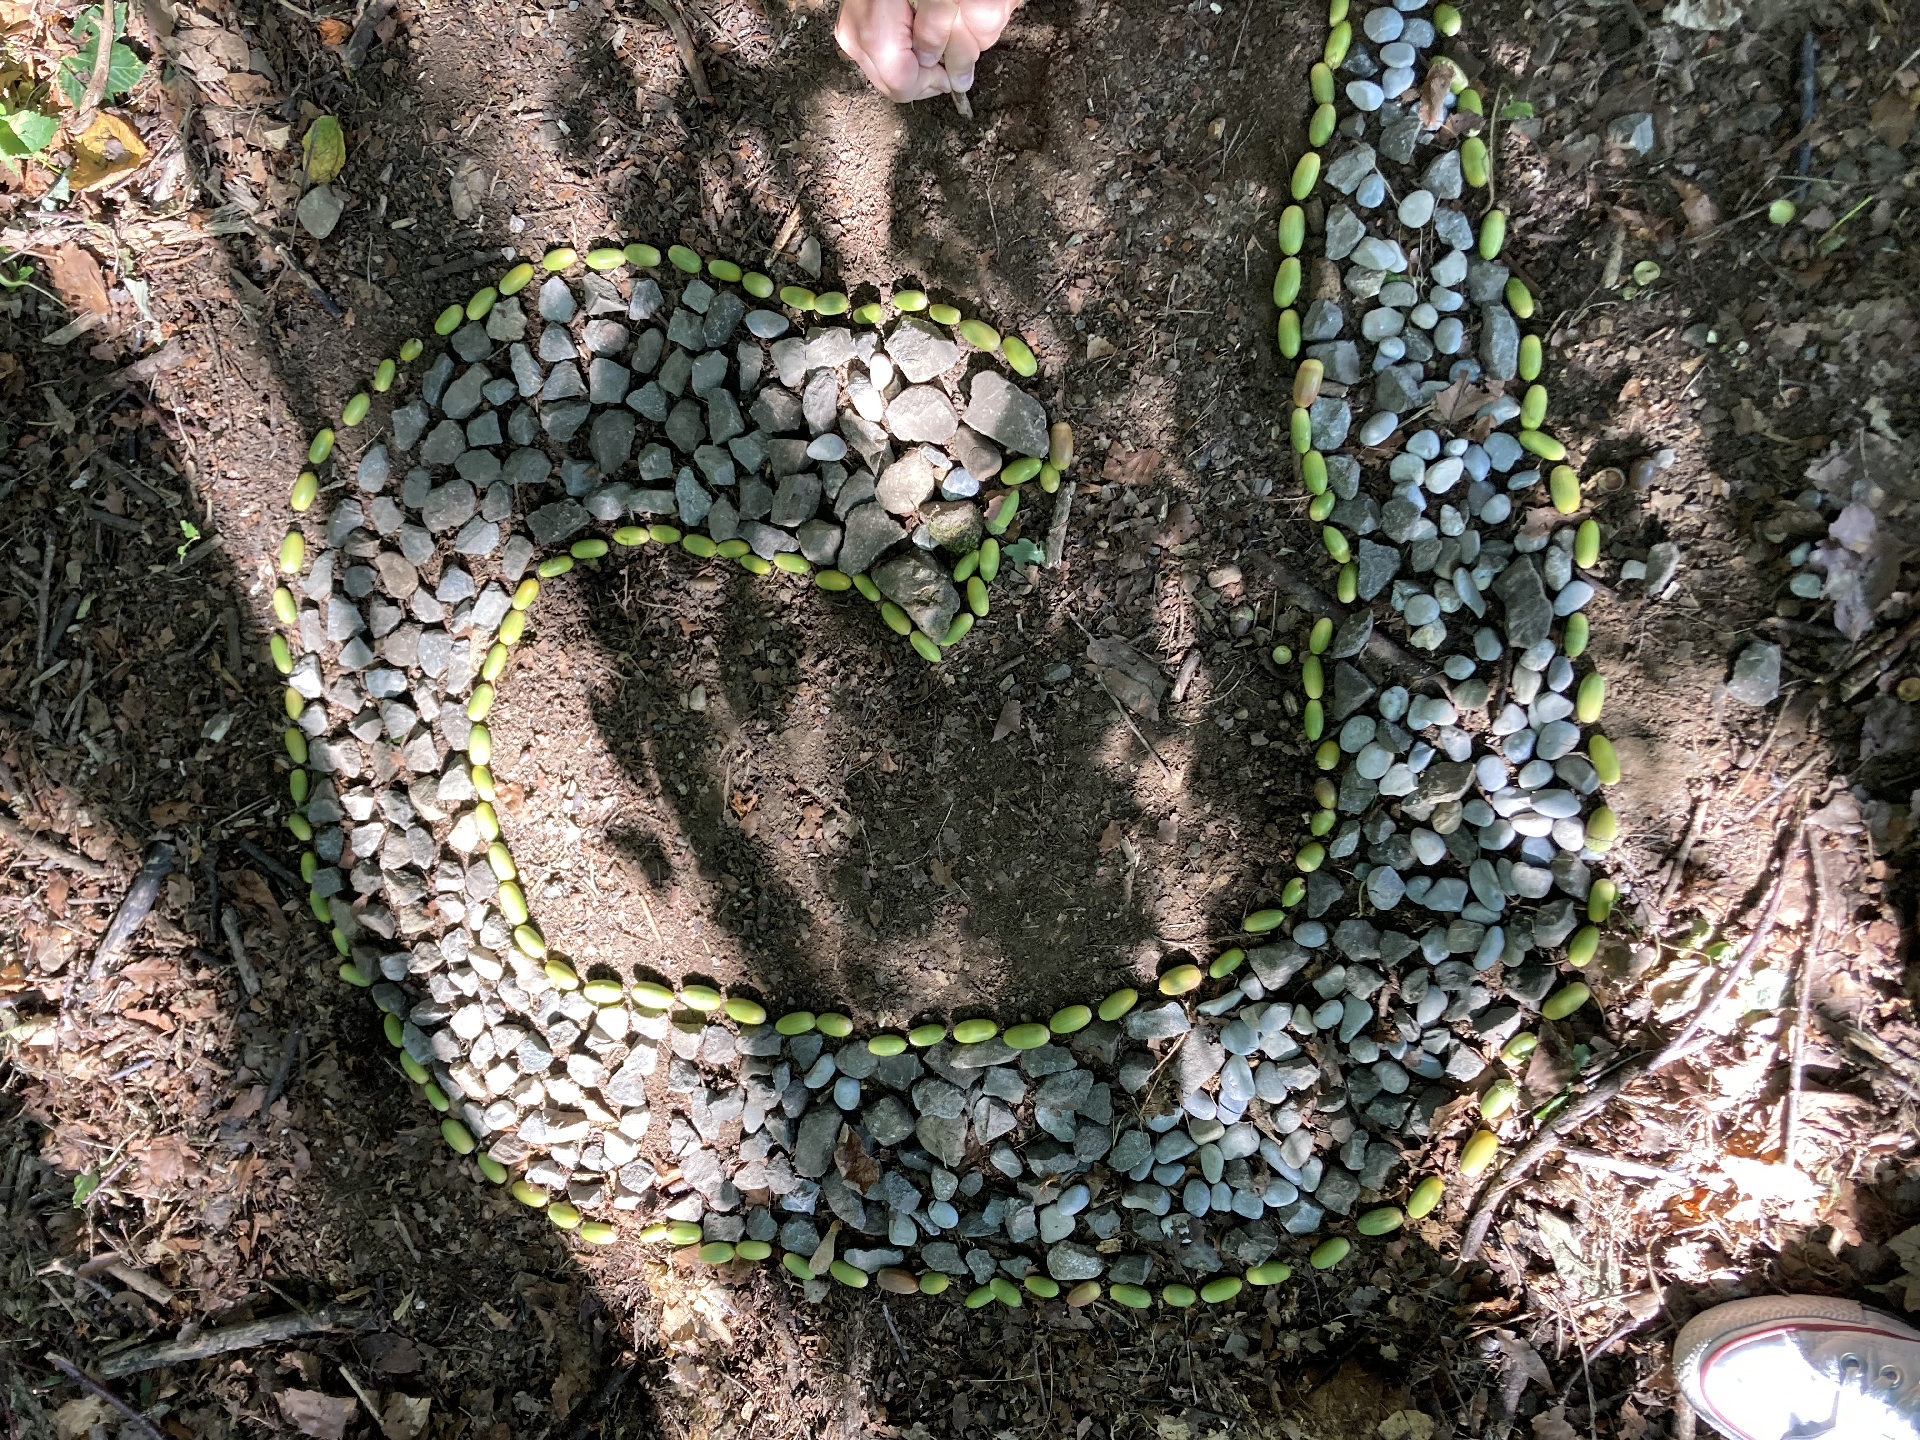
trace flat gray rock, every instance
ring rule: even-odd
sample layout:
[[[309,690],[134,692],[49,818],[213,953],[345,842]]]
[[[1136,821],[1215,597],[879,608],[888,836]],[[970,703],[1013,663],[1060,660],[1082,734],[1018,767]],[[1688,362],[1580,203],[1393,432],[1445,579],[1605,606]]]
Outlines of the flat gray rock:
[[[914,450],[882,471],[874,485],[875,497],[884,509],[896,515],[912,514],[933,495],[938,483],[938,475],[931,463],[920,451]]]
[[[951,369],[959,360],[959,346],[930,321],[916,315],[910,315],[902,318],[886,341],[887,354],[910,385],[924,384]]]
[[[932,386],[923,385],[906,388],[889,403],[886,413],[886,427],[894,438],[905,443],[929,442],[940,445],[951,439],[958,428],[959,419],[946,393]]]
[[[492,377],[483,365],[475,364],[468,367],[446,390],[441,401],[441,409],[450,419],[465,420],[484,402],[484,386]]]
[[[921,631],[936,642],[942,639],[959,609],[960,600],[946,572],[922,554],[913,551],[885,562],[872,571],[874,583],[884,596],[900,607]]]
[[[838,568],[850,575],[863,573],[890,548],[907,538],[907,531],[893,520],[879,503],[868,502],[854,507],[845,515],[845,532],[839,552]]]
[[[996,442],[1008,451],[1037,458],[1048,455],[1049,429],[1044,406],[991,369],[977,372],[972,379],[969,402],[963,419],[969,427]]]
[[[591,518],[589,513],[582,505],[570,500],[552,502],[535,510],[526,517],[526,523],[537,544],[544,547],[552,546],[567,540],[588,526]]]
[[[422,507],[422,521],[430,531],[436,534],[459,527],[475,514],[478,506],[478,497],[472,485],[463,480],[454,480],[431,491]]]
[[[787,528],[793,528],[812,518],[818,510],[821,496],[821,484],[818,476],[810,473],[785,476],[776,490],[770,517],[773,524]]]

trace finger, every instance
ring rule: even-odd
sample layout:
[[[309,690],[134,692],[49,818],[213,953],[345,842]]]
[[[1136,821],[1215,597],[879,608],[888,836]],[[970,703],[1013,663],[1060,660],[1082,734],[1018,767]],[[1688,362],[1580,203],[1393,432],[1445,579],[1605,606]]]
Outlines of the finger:
[[[835,35],[843,50],[856,62],[878,90],[898,102],[918,98],[923,91],[920,66],[912,46],[913,10],[908,0],[847,0],[836,23]]]
[[[921,66],[934,66],[939,64],[949,42],[958,13],[958,0],[921,0],[915,14],[913,25],[913,44]]]
[[[960,0],[960,23],[965,26],[980,51],[988,49],[998,42],[1017,4],[1017,0]]]
[[[964,92],[972,88],[977,60],[984,46],[966,23],[963,12],[961,21],[954,26],[942,62],[947,73],[953,90]]]

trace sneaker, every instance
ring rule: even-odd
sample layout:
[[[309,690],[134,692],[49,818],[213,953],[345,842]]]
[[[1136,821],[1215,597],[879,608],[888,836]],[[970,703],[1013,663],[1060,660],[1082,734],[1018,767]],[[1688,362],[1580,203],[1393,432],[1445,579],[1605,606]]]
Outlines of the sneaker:
[[[1701,1416],[1731,1440],[1920,1440],[1920,1331],[1849,1300],[1788,1295],[1734,1301],[1706,1310],[1689,1322],[1675,1341],[1673,1367],[1680,1389]]]

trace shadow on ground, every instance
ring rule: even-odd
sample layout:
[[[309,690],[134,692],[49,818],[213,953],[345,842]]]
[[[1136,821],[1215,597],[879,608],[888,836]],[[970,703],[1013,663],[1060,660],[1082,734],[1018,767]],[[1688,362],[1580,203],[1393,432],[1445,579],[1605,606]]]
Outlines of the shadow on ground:
[[[1502,1403],[1459,1319],[1522,1323],[1488,1274],[1457,1284],[1417,1242],[1357,1286],[1308,1281],[1262,1307],[1159,1324],[1023,1313],[992,1320],[842,1297],[803,1317],[768,1278],[731,1291],[624,1252],[581,1256],[445,1154],[359,996],[340,991],[295,890],[232,843],[243,834],[292,865],[257,797],[282,794],[272,676],[263,661],[266,578],[299,448],[380,357],[500,264],[422,281],[480,249],[633,236],[760,260],[784,231],[821,238],[829,276],[925,284],[1030,337],[1047,361],[1045,399],[1080,429],[1079,525],[1063,569],[1003,598],[948,667],[926,669],[853,602],[648,554],[553,589],[543,642],[503,696],[499,730],[525,763],[529,815],[514,838],[555,880],[535,909],[583,948],[605,923],[621,967],[708,974],[784,1003],[842,1002],[899,1021],[926,1009],[1034,1014],[1148,975],[1172,952],[1211,953],[1284,877],[1310,777],[1265,650],[1299,626],[1287,580],[1323,578],[1300,556],[1265,296],[1275,191],[1300,137],[1271,77],[1300,74],[1316,17],[1301,11],[1038,4],[982,69],[979,122],[963,126],[941,103],[895,113],[838,65],[817,11],[696,15],[717,106],[695,102],[652,13],[482,5],[415,16],[354,84],[283,8],[242,13],[303,104],[342,115],[353,133],[356,210],[309,262],[355,316],[337,326],[262,252],[237,244],[227,257],[263,284],[260,301],[215,272],[180,316],[213,355],[170,462],[185,476],[131,532],[96,522],[51,593],[55,608],[112,574],[128,619],[97,603],[83,618],[113,747],[82,696],[10,719],[17,814],[96,834],[116,869],[89,915],[104,915],[138,851],[164,830],[189,859],[127,981],[23,1053],[9,1144],[11,1378],[45,1376],[35,1346],[82,1338],[96,1357],[151,1331],[346,1298],[384,1328],[189,1379],[174,1416],[193,1435],[257,1433],[287,1413],[283,1393],[336,1391],[342,1365],[375,1397],[429,1394],[448,1434],[641,1434],[769,1426],[813,1432],[925,1420],[963,1434],[1180,1412],[1206,1427],[1276,1411],[1324,1379],[1341,1433],[1370,1428],[1339,1407],[1356,1373],[1408,1372],[1404,1391],[1357,1385],[1384,1406],[1475,1419]],[[1644,743],[1641,868],[1677,839],[1714,656],[1681,661],[1669,645],[1637,687],[1638,655],[1618,650],[1617,722]],[[1089,636],[1123,638],[1171,672],[1196,651],[1191,687],[1143,729],[1164,769],[1085,671]],[[67,436],[51,432],[16,503],[68,559],[75,499],[115,514],[110,468],[69,494]],[[109,1248],[169,1282],[180,1303],[41,1271],[50,1260]],[[244,998],[207,911],[206,860],[242,912],[264,983]],[[590,825],[547,832],[570,773],[616,808]],[[180,519],[222,540],[196,568],[174,568]],[[1617,372],[1595,362],[1579,403],[1604,419]],[[44,874],[24,877],[25,911],[58,932]],[[1231,1368],[1253,1351],[1287,1357],[1258,1388]],[[30,617],[38,574],[24,549],[9,566]],[[1714,616],[1693,614],[1676,638],[1704,649]],[[44,662],[88,662],[56,633]],[[742,1376],[762,1398],[759,1419],[736,1404]],[[992,739],[1013,700],[1019,728]],[[479,208],[455,221],[456,187]]]

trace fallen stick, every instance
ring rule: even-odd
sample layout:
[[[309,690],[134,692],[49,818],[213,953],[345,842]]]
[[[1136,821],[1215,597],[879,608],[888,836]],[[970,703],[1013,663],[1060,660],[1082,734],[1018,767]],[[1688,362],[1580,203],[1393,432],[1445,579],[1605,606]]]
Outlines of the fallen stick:
[[[1566,1159],[1571,1163],[1586,1168],[1601,1170],[1631,1178],[1689,1187],[1695,1182],[1690,1177],[1678,1171],[1641,1162],[1608,1155],[1602,1152],[1570,1145],[1560,1147]]]
[[[123,1351],[102,1361],[98,1369],[106,1378],[116,1378],[165,1366],[189,1363],[241,1350],[257,1348],[309,1334],[346,1330],[364,1330],[376,1327],[379,1318],[373,1310],[329,1304],[312,1311],[277,1316],[204,1332],[188,1340],[171,1340]]]
[[[1098,681],[1104,693],[1108,695],[1124,722],[1166,772],[1172,774],[1172,768],[1129,714],[1123,704],[1102,679]]]
[[[113,917],[89,970],[88,980],[93,983],[100,978],[106,966],[145,920],[157,901],[162,887],[174,864],[174,850],[166,841],[155,841],[147,850],[140,870]]]
[[[236,910],[231,906],[222,908],[221,924],[232,954],[235,968],[245,991],[249,997],[258,995],[261,987],[259,977],[245,951],[240,921]]]
[[[21,826],[10,817],[0,812],[0,834],[23,851],[92,879],[106,879],[112,872],[105,866]]]
[[[139,1433],[151,1440],[163,1440],[162,1435],[147,1417],[60,1355],[49,1353],[46,1358],[57,1370],[126,1416]]]
[[[261,1114],[266,1115],[284,1092],[302,1040],[302,1030],[298,1025],[289,1031],[276,1072],[265,1096],[261,1109]]]
[[[649,6],[667,26],[696,94],[701,101],[711,105],[713,98],[688,25],[672,0],[648,0]]]
[[[1818,840],[1809,838],[1807,847],[1814,884],[1814,918],[1812,932],[1804,946],[1796,993],[1795,1018],[1790,1055],[1789,1086],[1784,1116],[1783,1137],[1784,1159],[1789,1166],[1794,1166],[1799,1124],[1813,973],[1819,962],[1828,909],[1828,879],[1824,852]]]
[[[1686,867],[1701,832],[1711,796],[1707,794],[1702,796],[1697,803],[1688,829],[1685,833],[1672,862],[1672,868],[1655,908],[1662,920],[1671,908],[1682,886]]]
[[[235,836],[232,843],[274,877],[298,894],[305,894],[307,887],[300,877],[245,836]]]
[[[1071,483],[1063,483],[1058,493],[1049,525],[1046,548],[1046,565],[1048,569],[1057,569],[1062,562],[1067,535],[1074,488]]]
[[[1560,1147],[1560,1137],[1601,1111],[1642,1075],[1654,1073],[1682,1057],[1708,1016],[1730,995],[1771,936],[1784,893],[1786,879],[1807,839],[1804,819],[1794,827],[1793,837],[1778,869],[1754,931],[1719,986],[1673,1039],[1650,1057],[1628,1058],[1572,1105],[1543,1125],[1529,1142],[1488,1181],[1464,1229],[1458,1264],[1462,1269],[1478,1257],[1499,1205],[1549,1152]]]

